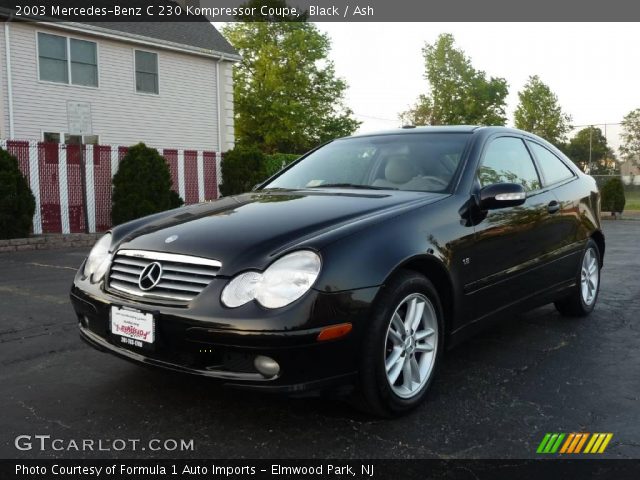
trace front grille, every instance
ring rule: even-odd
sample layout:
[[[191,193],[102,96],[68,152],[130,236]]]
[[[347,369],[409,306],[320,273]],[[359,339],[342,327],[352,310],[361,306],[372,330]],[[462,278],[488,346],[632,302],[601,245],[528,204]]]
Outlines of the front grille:
[[[199,257],[141,250],[119,250],[115,256],[110,270],[108,286],[111,291],[152,300],[166,300],[182,302],[188,302],[197,296],[211,281],[217,274],[222,265],[219,261]],[[161,268],[154,271],[159,273],[159,279],[156,285],[150,288],[143,282],[144,289],[140,287],[140,277],[142,272],[153,263],[159,264]]]

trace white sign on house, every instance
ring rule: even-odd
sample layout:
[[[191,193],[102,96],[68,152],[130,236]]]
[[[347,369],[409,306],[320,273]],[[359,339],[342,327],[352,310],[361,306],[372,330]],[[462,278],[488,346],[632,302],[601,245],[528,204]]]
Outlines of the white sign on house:
[[[87,102],[67,101],[68,133],[73,135],[92,134],[91,103]]]

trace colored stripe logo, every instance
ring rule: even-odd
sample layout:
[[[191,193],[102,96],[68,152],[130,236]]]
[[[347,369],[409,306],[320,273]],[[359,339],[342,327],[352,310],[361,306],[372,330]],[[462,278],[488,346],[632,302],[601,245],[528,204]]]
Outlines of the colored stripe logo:
[[[588,433],[581,432],[577,433],[546,433],[535,453],[542,454],[554,454],[558,453],[563,454],[602,454],[606,449],[613,436],[613,433]]]

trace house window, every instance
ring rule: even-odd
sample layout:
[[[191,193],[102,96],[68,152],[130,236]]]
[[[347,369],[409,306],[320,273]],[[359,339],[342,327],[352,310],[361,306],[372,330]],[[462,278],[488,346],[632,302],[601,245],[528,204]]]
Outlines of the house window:
[[[61,143],[61,139],[64,139],[64,143],[70,145],[84,144],[87,145],[99,145],[99,135],[76,135],[60,132],[43,132],[43,142],[48,143]]]
[[[77,85],[98,87],[97,43],[93,42],[38,32],[39,71],[40,80]]]
[[[76,85],[94,86],[98,86],[97,50],[96,43],[77,39],[69,39],[71,67],[71,82]]]
[[[65,37],[41,33],[38,33],[39,68],[40,74],[40,80],[64,83],[68,83],[67,48],[67,42]]]
[[[64,134],[65,144],[71,145],[84,144],[95,145],[99,144],[99,137],[96,135],[80,135]]]
[[[60,143],[60,133],[56,132],[44,132],[43,135],[43,142],[48,143]]]
[[[158,54],[139,50],[135,50],[135,68],[136,92],[159,94],[158,69]]]

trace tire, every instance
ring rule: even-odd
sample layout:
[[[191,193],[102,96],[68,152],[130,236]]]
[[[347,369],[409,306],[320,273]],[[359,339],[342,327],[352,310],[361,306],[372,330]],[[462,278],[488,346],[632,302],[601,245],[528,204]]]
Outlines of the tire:
[[[425,277],[413,271],[400,271],[387,284],[376,301],[368,330],[363,341],[358,388],[355,403],[361,409],[378,416],[391,417],[404,414],[417,406],[424,400],[443,352],[443,312],[438,294],[432,283]],[[406,321],[412,310],[413,323]],[[408,334],[405,324],[413,326]]]
[[[596,305],[600,287],[600,270],[601,262],[600,253],[597,245],[592,238],[588,242],[580,260],[580,267],[577,274],[576,283],[571,294],[564,298],[555,302],[556,309],[564,316],[573,317],[584,317],[588,315],[592,312]]]

